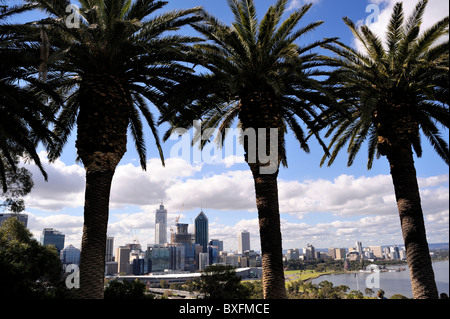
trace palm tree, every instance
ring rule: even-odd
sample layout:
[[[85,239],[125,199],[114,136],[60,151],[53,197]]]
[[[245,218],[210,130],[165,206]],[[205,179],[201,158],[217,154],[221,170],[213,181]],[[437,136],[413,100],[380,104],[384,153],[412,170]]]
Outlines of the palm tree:
[[[46,180],[47,176],[36,150],[37,145],[39,141],[49,149],[56,142],[54,134],[48,129],[48,124],[54,121],[53,112],[41,97],[40,92],[45,91],[51,95],[50,88],[33,77],[32,67],[37,63],[35,56],[37,51],[25,41],[23,36],[16,32],[16,26],[8,23],[3,23],[7,18],[24,11],[33,9],[33,5],[17,6],[0,6],[0,179],[4,193],[8,191],[7,171],[14,172],[17,168],[19,157],[34,161]]]
[[[208,40],[196,45],[194,53],[199,58],[197,63],[210,71],[206,74],[202,75],[191,85],[182,84],[160,120],[171,122],[171,128],[165,133],[164,140],[181,128],[193,127],[192,119],[202,119],[203,132],[197,131],[193,142],[199,141],[202,148],[209,139],[208,129],[219,128],[218,141],[219,145],[237,117],[243,133],[253,130],[257,136],[258,129],[264,128],[262,138],[253,142],[242,134],[246,162],[250,167],[254,180],[259,223],[262,255],[264,298],[286,298],[285,284],[282,257],[282,240],[278,198],[277,179],[280,163],[287,166],[284,141],[287,128],[291,129],[305,152],[310,152],[304,129],[300,124],[299,120],[314,130],[311,123],[317,118],[316,112],[328,98],[321,91],[321,84],[315,77],[323,74],[315,68],[321,64],[315,53],[309,51],[330,40],[318,41],[303,47],[295,43],[302,35],[322,25],[322,21],[314,22],[296,30],[296,27],[311,7],[310,3],[289,15],[283,22],[282,17],[286,10],[287,0],[279,0],[269,8],[262,20],[258,22],[254,2],[250,0],[229,0],[228,3],[235,17],[232,26],[225,25],[206,12],[201,13],[202,22],[196,23],[192,26]],[[277,144],[275,157],[267,162],[258,155],[261,147],[267,151],[269,146]]]
[[[337,54],[337,58],[330,58],[330,63],[338,67],[330,79],[330,83],[347,104],[352,117],[340,117],[339,114],[330,115],[331,124],[327,135],[332,135],[330,148],[334,146],[328,165],[332,164],[339,151],[348,144],[348,166],[352,165],[356,155],[364,142],[368,140],[368,169],[372,167],[374,157],[386,156],[389,162],[411,277],[412,287],[415,298],[438,298],[425,230],[423,214],[413,157],[413,149],[419,158],[422,154],[420,131],[427,138],[439,156],[448,164],[449,160],[449,146],[442,137],[439,129],[440,125],[448,129],[449,125],[448,92],[449,51],[448,42],[436,42],[443,36],[448,34],[449,18],[445,18],[420,34],[420,24],[428,1],[424,0],[418,3],[409,19],[404,23],[403,7],[401,2],[395,5],[387,30],[386,45],[366,26],[357,28],[351,20],[344,18],[345,22],[364,48],[362,53],[337,41],[334,46],[326,43],[325,47]]]
[[[198,18],[193,15],[199,8],[172,11],[156,15],[157,11],[166,5],[167,1],[143,0],[81,0],[79,9],[75,11],[68,0],[26,0],[31,3],[37,3],[41,9],[48,13],[50,17],[36,23],[41,29],[42,41],[49,54],[43,57],[44,68],[41,73],[65,98],[65,102],[58,115],[58,124],[54,130],[65,144],[75,124],[77,128],[76,146],[78,155],[86,170],[86,181],[83,231],[80,268],[80,297],[85,298],[103,298],[106,238],[109,212],[109,199],[112,180],[116,168],[126,151],[128,127],[133,137],[142,168],[146,170],[146,148],[143,133],[142,115],[152,131],[163,163],[163,157],[155,122],[147,101],[151,102],[158,108],[162,106],[165,98],[174,84],[189,76],[192,71],[181,63],[191,43],[197,39],[178,35],[168,35],[168,31],[174,31]],[[48,154],[51,159],[57,158],[63,149],[59,148]],[[66,14],[66,8],[72,8],[72,16]]]

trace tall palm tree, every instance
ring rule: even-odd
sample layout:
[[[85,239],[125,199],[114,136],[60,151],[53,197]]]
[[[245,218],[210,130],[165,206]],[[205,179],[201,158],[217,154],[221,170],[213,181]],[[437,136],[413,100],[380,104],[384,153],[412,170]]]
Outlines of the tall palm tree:
[[[321,85],[316,77],[323,74],[315,68],[322,63],[310,50],[330,40],[325,40],[302,46],[295,43],[300,37],[321,25],[322,21],[314,22],[297,29],[298,24],[311,7],[311,3],[290,14],[283,22],[282,17],[286,10],[287,0],[279,0],[268,9],[261,22],[258,22],[254,0],[229,0],[228,3],[235,17],[232,26],[225,25],[206,12],[201,13],[202,22],[194,23],[193,27],[205,37],[207,42],[196,44],[194,54],[199,58],[197,63],[210,71],[203,75],[191,85],[182,84],[162,116],[162,121],[169,121],[172,125],[163,138],[166,139],[180,128],[193,127],[192,119],[202,119],[202,132],[197,131],[193,142],[200,141],[201,148],[211,136],[205,136],[209,129],[218,128],[219,132],[218,136],[219,145],[237,117],[243,133],[253,130],[257,136],[259,128],[265,129],[262,139],[252,141],[242,135],[246,161],[251,169],[254,181],[259,223],[262,255],[264,298],[286,298],[285,284],[282,257],[282,240],[278,197],[277,180],[280,164],[287,165],[284,141],[288,127],[292,130],[304,152],[310,152],[302,123],[314,130],[311,123],[317,118],[316,112],[328,98],[321,91]],[[268,162],[258,155],[262,146],[264,150],[277,143],[278,147],[274,149],[276,157]]]
[[[37,49],[27,43],[23,35],[19,34],[15,25],[3,22],[9,17],[22,12],[33,9],[34,5],[16,6],[0,6],[0,179],[4,194],[8,189],[6,170],[16,171],[19,157],[35,161],[46,180],[47,176],[36,150],[37,144],[40,142],[49,149],[57,141],[48,126],[54,119],[53,113],[49,106],[45,104],[40,94],[43,90],[51,94],[50,88],[36,79],[31,71],[37,62],[36,57]]]
[[[183,79],[190,76],[191,70],[182,63],[186,51],[195,39],[179,35],[169,35],[170,32],[199,19],[193,15],[199,8],[172,11],[156,15],[157,11],[166,5],[167,1],[143,0],[80,0],[81,7],[70,15],[65,11],[71,3],[67,0],[26,0],[31,3],[37,3],[41,9],[49,14],[49,18],[36,22],[41,29],[42,42],[49,53],[43,56],[41,74],[65,96],[65,102],[58,115],[59,123],[54,130],[64,143],[76,123],[77,129],[76,145],[78,156],[86,170],[86,181],[83,230],[80,269],[80,298],[102,298],[104,294],[104,274],[106,239],[108,221],[110,189],[115,170],[126,151],[128,127],[132,133],[142,168],[146,169],[146,149],[143,133],[142,115],[152,131],[163,163],[163,158],[155,121],[147,102],[153,103],[157,108],[161,107],[172,86]],[[62,148],[50,152],[50,159],[56,159],[61,152]]]
[[[449,146],[441,136],[439,126],[449,128],[449,99],[448,88],[449,54],[448,41],[436,42],[443,36],[448,34],[449,18],[445,18],[420,34],[420,24],[428,1],[424,0],[417,4],[412,14],[405,24],[402,3],[396,3],[387,29],[385,45],[367,26],[357,28],[351,20],[344,18],[345,22],[363,46],[363,53],[339,42],[323,46],[337,54],[337,58],[330,58],[330,62],[338,67],[330,79],[336,93],[341,96],[353,115],[350,119],[336,114],[329,116],[331,123],[327,136],[332,135],[330,147],[334,147],[328,165],[331,165],[341,149],[348,144],[348,166],[352,165],[356,155],[364,142],[368,140],[368,166],[370,170],[375,156],[386,156],[389,162],[411,277],[414,298],[434,298],[438,297],[427,241],[422,208],[414,163],[413,149],[419,158],[422,154],[420,131],[427,138],[439,156],[448,164],[449,160]]]

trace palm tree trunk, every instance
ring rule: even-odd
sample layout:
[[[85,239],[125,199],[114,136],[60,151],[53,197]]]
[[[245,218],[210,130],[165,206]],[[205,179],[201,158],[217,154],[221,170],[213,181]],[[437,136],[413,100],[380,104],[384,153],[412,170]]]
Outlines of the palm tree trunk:
[[[260,152],[260,147],[264,142],[266,153],[271,147],[271,135],[269,128],[275,128],[279,131],[281,118],[279,110],[279,105],[276,99],[270,93],[264,92],[254,92],[241,99],[241,108],[239,113],[239,117],[244,130],[249,129],[255,130],[255,136],[258,136],[258,128],[266,128],[265,140],[261,141],[257,137],[256,141],[252,141],[247,137],[244,138],[245,159],[251,170],[254,180],[255,188],[256,202],[258,213],[262,258],[263,274],[263,291],[265,299],[287,299],[286,293],[282,254],[282,238],[280,224],[280,219],[277,181],[281,150],[280,149],[284,144],[284,135],[279,133],[278,136],[278,147],[276,157],[276,163],[269,163],[272,165],[276,164],[274,173],[263,172],[260,168],[267,167],[268,163],[262,163],[259,158]],[[251,154],[255,154],[257,158],[253,163],[251,159]]]
[[[80,266],[80,298],[101,299],[104,295],[104,282],[105,260],[110,190],[113,177],[116,168],[126,151],[127,137],[127,131],[129,120],[129,98],[119,80],[111,76],[103,74],[98,74],[84,78],[79,90],[80,109],[77,121],[77,139],[76,144],[78,155],[86,168],[86,182],[83,233]]]
[[[86,184],[84,214],[84,221],[80,267],[80,297],[88,299],[102,299],[104,294],[105,250],[106,252],[107,229],[109,213],[109,198],[112,180],[115,171],[103,171],[105,172],[92,171],[88,169],[86,173]]]
[[[282,238],[280,224],[280,220],[278,196],[277,179],[278,172],[274,174],[260,174],[259,165],[249,164],[253,175],[255,187],[256,201],[258,213],[262,258],[263,276],[263,291],[265,299],[286,299],[286,291],[282,257]]]
[[[390,164],[391,174],[393,181],[400,220],[410,273],[413,293],[415,299],[437,299],[438,295],[426,234],[420,196],[412,150],[410,146],[400,146],[394,151],[388,152],[387,157]]]

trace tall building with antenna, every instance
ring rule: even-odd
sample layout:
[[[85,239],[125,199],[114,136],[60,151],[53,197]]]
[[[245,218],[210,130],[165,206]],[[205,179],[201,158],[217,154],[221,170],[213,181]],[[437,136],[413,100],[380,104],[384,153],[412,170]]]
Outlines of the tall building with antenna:
[[[202,247],[202,252],[206,254],[207,250],[209,239],[209,223],[208,219],[202,210],[197,217],[195,219],[195,243],[201,245]]]
[[[167,243],[167,210],[165,209],[163,204],[161,202],[160,208],[156,210],[155,221],[155,244],[159,244],[163,245],[163,244]]]

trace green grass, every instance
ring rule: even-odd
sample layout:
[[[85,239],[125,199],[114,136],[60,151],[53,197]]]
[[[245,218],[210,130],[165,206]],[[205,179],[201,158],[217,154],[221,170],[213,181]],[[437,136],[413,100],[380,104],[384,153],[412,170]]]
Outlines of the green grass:
[[[325,275],[335,273],[335,271],[321,272],[317,272],[314,270],[289,270],[291,271],[286,271],[284,272],[287,280],[286,279],[287,282],[292,281],[300,280],[305,281],[307,280],[316,278],[322,275]]]

